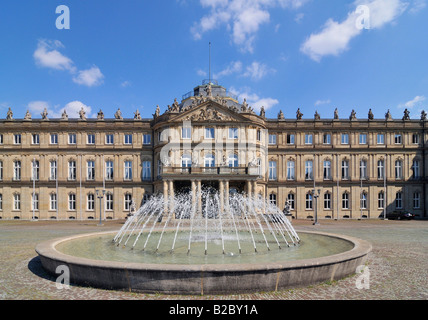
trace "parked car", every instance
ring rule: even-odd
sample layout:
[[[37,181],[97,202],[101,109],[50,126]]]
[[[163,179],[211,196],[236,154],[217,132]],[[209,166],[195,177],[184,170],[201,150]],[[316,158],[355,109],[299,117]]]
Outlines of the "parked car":
[[[394,219],[401,220],[411,220],[415,218],[415,216],[413,213],[406,211],[394,211],[386,214],[386,218],[392,220],[396,220]],[[383,213],[378,217],[380,218],[384,218],[384,214]]]

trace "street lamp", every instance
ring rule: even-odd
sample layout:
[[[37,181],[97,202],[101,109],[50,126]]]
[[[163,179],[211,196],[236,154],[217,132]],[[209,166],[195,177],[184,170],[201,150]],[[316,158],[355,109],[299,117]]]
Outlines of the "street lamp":
[[[97,198],[99,199],[100,205],[100,212],[99,225],[97,226],[102,226],[102,199],[103,199],[106,192],[106,190],[104,189],[101,191],[97,189],[96,192]]]
[[[319,225],[318,218],[318,198],[320,194],[321,190],[320,189],[316,190],[315,189],[311,191],[315,200],[315,220],[313,224],[314,225]]]

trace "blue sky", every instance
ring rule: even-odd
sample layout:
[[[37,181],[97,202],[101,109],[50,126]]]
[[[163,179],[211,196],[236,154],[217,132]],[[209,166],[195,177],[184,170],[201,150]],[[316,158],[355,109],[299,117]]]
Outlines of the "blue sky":
[[[0,117],[5,118],[8,107],[13,109],[15,118],[22,118],[28,108],[35,119],[39,117],[44,107],[48,108],[50,118],[57,116],[65,109],[70,116],[77,117],[77,111],[83,106],[92,117],[101,109],[111,118],[119,107],[129,119],[138,108],[143,117],[151,117],[158,104],[162,110],[208,78],[208,48],[211,41],[212,75],[224,86],[257,109],[263,105],[267,110],[267,117],[275,118],[281,109],[287,118],[294,118],[297,108],[301,109],[306,118],[312,118],[316,110],[325,118],[332,118],[334,109],[338,108],[342,118],[348,118],[354,108],[358,118],[366,119],[369,108],[373,109],[376,118],[383,118],[389,108],[394,118],[401,118],[405,108],[410,109],[412,118],[419,118],[421,109],[428,109],[428,0],[169,0],[157,1],[135,0],[63,0],[32,0],[12,1],[0,2]],[[70,9],[70,29],[58,29],[56,7],[64,4]]]

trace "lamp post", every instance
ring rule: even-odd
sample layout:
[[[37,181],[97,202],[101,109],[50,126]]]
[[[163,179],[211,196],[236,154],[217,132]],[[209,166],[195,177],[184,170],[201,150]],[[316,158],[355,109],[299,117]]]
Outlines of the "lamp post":
[[[315,189],[311,191],[315,200],[315,220],[313,224],[314,225],[319,225],[318,218],[318,198],[321,191],[320,189],[316,190]]]
[[[106,192],[106,190],[104,189],[101,191],[97,189],[96,192],[97,198],[99,199],[100,205],[100,215],[99,222],[98,226],[102,226],[102,199],[103,199]]]

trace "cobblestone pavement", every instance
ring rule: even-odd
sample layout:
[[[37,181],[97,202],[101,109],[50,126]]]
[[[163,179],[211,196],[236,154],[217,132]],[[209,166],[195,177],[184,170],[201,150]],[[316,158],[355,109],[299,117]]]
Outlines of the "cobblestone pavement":
[[[342,280],[320,284],[305,288],[299,288],[274,292],[264,292],[252,294],[212,296],[169,296],[158,294],[141,294],[101,290],[93,288],[71,286],[69,290],[58,290],[54,278],[45,272],[35,251],[36,244],[46,240],[77,234],[116,230],[122,226],[121,222],[107,222],[103,227],[98,227],[95,222],[48,222],[0,221],[0,300],[108,300],[112,299],[129,300],[275,300],[428,300],[428,221],[358,221],[321,221],[321,226],[313,226],[310,221],[292,221],[297,231],[314,230],[357,237],[369,241],[373,247],[373,251],[369,254],[368,265],[370,273],[370,289],[358,289],[356,285],[358,274]]]

